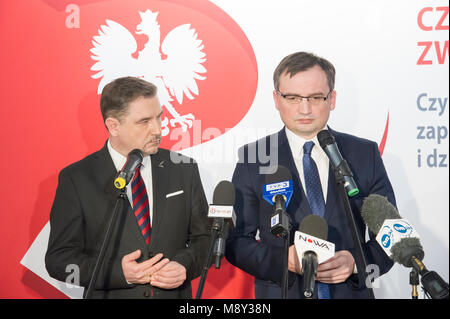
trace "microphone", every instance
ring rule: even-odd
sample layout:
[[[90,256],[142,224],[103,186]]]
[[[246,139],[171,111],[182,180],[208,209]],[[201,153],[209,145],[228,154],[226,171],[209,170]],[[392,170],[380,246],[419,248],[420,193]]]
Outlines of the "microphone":
[[[265,177],[265,184],[263,187],[263,198],[272,205],[274,205],[274,213],[271,217],[271,231],[273,235],[280,237],[286,237],[290,229],[290,223],[289,216],[286,212],[286,208],[288,205],[293,192],[292,176],[289,170],[285,166],[278,166],[273,174],[267,174]]]
[[[314,291],[318,264],[323,262],[334,256],[335,250],[335,246],[333,243],[326,241],[328,234],[328,226],[326,221],[321,217],[317,215],[307,215],[302,221],[297,232],[296,230],[294,241],[297,253],[297,254],[302,260],[302,267],[303,279],[302,294],[307,298],[312,298]]]
[[[320,145],[327,155],[333,167],[333,169],[338,171],[343,176],[345,189],[349,197],[356,196],[359,192],[358,188],[353,178],[353,175],[350,169],[346,160],[342,156],[336,143],[334,136],[327,130],[323,130],[318,133],[317,137]]]
[[[389,256],[396,262],[408,267],[412,267],[411,257],[414,256],[422,260],[424,256],[424,252],[419,240],[419,236],[416,230],[410,225],[408,221],[402,218],[395,207],[388,201],[386,197],[376,194],[370,194],[363,202],[361,209],[361,216],[368,227],[373,233],[377,234],[376,239],[385,252]],[[406,250],[398,251],[397,243]]]
[[[122,189],[126,187],[129,183],[137,167],[142,163],[143,157],[142,151],[138,149],[134,149],[128,154],[127,159],[124,165],[114,180],[114,186],[118,189]]]
[[[225,253],[225,245],[228,234],[229,227],[233,228],[236,223],[236,218],[233,206],[235,202],[235,189],[232,183],[224,180],[218,183],[213,194],[213,204],[209,206],[208,217],[213,219],[213,229],[218,230],[218,236],[214,243],[213,256],[215,256],[215,267],[216,269],[220,268],[220,262]]]
[[[449,299],[449,286],[435,271],[428,271],[422,261],[424,257],[424,251],[419,239],[417,231],[412,227],[408,221],[402,218],[395,207],[383,196],[375,194],[370,194],[363,202],[361,209],[361,215],[367,226],[373,233],[377,234],[376,239],[388,256],[396,262],[408,268],[412,267],[417,270],[422,277],[421,281],[424,288],[431,296],[434,299]]]

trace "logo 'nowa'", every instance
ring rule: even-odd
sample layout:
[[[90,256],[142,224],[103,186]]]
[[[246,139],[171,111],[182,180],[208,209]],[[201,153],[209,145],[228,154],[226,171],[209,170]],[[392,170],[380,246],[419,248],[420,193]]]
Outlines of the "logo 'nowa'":
[[[207,73],[202,63],[206,60],[206,54],[202,51],[204,47],[195,30],[188,24],[180,25],[169,32],[161,44],[160,33],[160,26],[157,21],[158,12],[147,11],[139,12],[142,22],[136,26],[136,34],[145,34],[149,39],[142,50],[138,52],[138,58],[131,56],[137,51],[137,43],[132,33],[120,24],[111,20],[106,20],[106,25],[101,25],[97,35],[93,37],[92,59],[97,61],[90,70],[97,72],[91,78],[101,78],[98,88],[99,95],[104,86],[115,79],[124,76],[133,76],[142,78],[158,86],[158,95],[161,105],[166,108],[172,117],[170,121],[170,127],[180,125],[183,131],[192,126],[195,116],[190,113],[181,116],[172,104],[174,97],[181,106],[183,99],[183,95],[192,100],[199,92],[196,80],[205,80],[201,73]],[[169,133],[169,120],[166,116],[162,122],[162,131],[163,137]],[[161,53],[165,55],[165,59],[161,58]]]

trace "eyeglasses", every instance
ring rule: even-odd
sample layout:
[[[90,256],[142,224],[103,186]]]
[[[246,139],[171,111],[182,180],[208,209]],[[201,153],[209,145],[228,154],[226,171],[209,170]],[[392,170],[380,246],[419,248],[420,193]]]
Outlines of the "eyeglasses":
[[[332,90],[330,90],[330,91],[325,97],[323,96],[318,96],[304,97],[299,95],[289,94],[284,94],[279,91],[276,91],[276,93],[286,100],[287,103],[292,104],[300,104],[304,98],[308,102],[313,106],[319,105],[326,101],[329,97]]]

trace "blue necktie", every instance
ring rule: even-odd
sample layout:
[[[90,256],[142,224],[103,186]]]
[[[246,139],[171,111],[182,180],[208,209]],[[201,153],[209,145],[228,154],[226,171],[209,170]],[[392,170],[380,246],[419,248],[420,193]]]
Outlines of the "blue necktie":
[[[325,205],[323,193],[319,175],[317,167],[314,161],[311,156],[311,151],[315,144],[311,141],[304,143],[303,149],[304,153],[303,158],[303,164],[304,176],[305,182],[306,194],[311,210],[314,215],[318,215],[323,217],[325,212]],[[319,299],[330,299],[330,293],[328,284],[317,282],[317,290]]]

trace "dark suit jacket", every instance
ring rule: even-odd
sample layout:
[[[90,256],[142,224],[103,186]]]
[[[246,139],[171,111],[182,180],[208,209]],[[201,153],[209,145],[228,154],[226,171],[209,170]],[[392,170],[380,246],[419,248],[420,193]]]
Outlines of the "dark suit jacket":
[[[266,166],[270,163],[261,163],[258,154],[277,154],[278,164],[287,167],[293,175],[293,194],[287,210],[292,222],[290,245],[293,244],[294,234],[303,218],[312,213],[298,174],[284,128],[277,133],[245,146],[239,152],[239,161],[234,171],[233,182],[236,188],[236,197],[235,210],[238,224],[230,233],[226,248],[226,257],[230,263],[242,269],[255,277],[255,298],[281,298],[280,286],[282,275],[282,260],[283,240],[271,234],[270,218],[274,211],[273,207],[263,199],[262,194],[265,177],[259,170],[261,166]],[[389,201],[395,205],[394,194],[381,158],[376,143],[349,135],[329,130],[335,137],[342,155],[348,162],[360,191],[358,195],[350,199],[353,214],[359,230],[361,238],[365,238],[366,227],[360,214],[360,209],[364,198],[373,193],[387,196]],[[333,171],[330,165],[325,217],[329,227],[328,241],[335,243],[335,251],[348,250],[355,257],[355,249],[346,215],[338,191]],[[362,278],[352,274],[344,283],[330,285],[331,298],[367,298],[368,294]],[[370,240],[362,246],[368,263],[379,265],[380,275],[385,273],[392,267],[393,263],[376,242],[374,234],[370,234]],[[289,285],[288,298],[301,298],[302,276],[289,272]],[[260,242],[254,240],[259,229]]]
[[[199,276],[206,260],[210,237],[210,227],[207,218],[208,207],[197,166],[191,159],[160,148],[157,154],[151,155],[153,190],[153,213],[151,243],[147,246],[142,236],[128,200],[124,200],[123,210],[119,214],[105,257],[104,265],[99,274],[93,295],[94,298],[192,298],[190,281]],[[113,185],[116,170],[105,143],[102,149],[65,168],[60,172],[58,184],[50,216],[51,231],[45,260],[48,273],[58,280],[65,281],[68,275],[66,268],[68,264],[78,265],[80,272],[80,286],[87,287],[116,201],[117,195]],[[142,252],[139,262],[149,259],[152,254],[162,253],[171,260],[177,261],[186,268],[187,278],[184,284],[178,288],[170,290],[159,289],[148,284],[144,285],[128,284],[124,277],[121,264],[122,257],[138,249]],[[183,163],[176,164],[170,159],[172,154]],[[167,198],[165,195],[182,190],[181,194]]]

